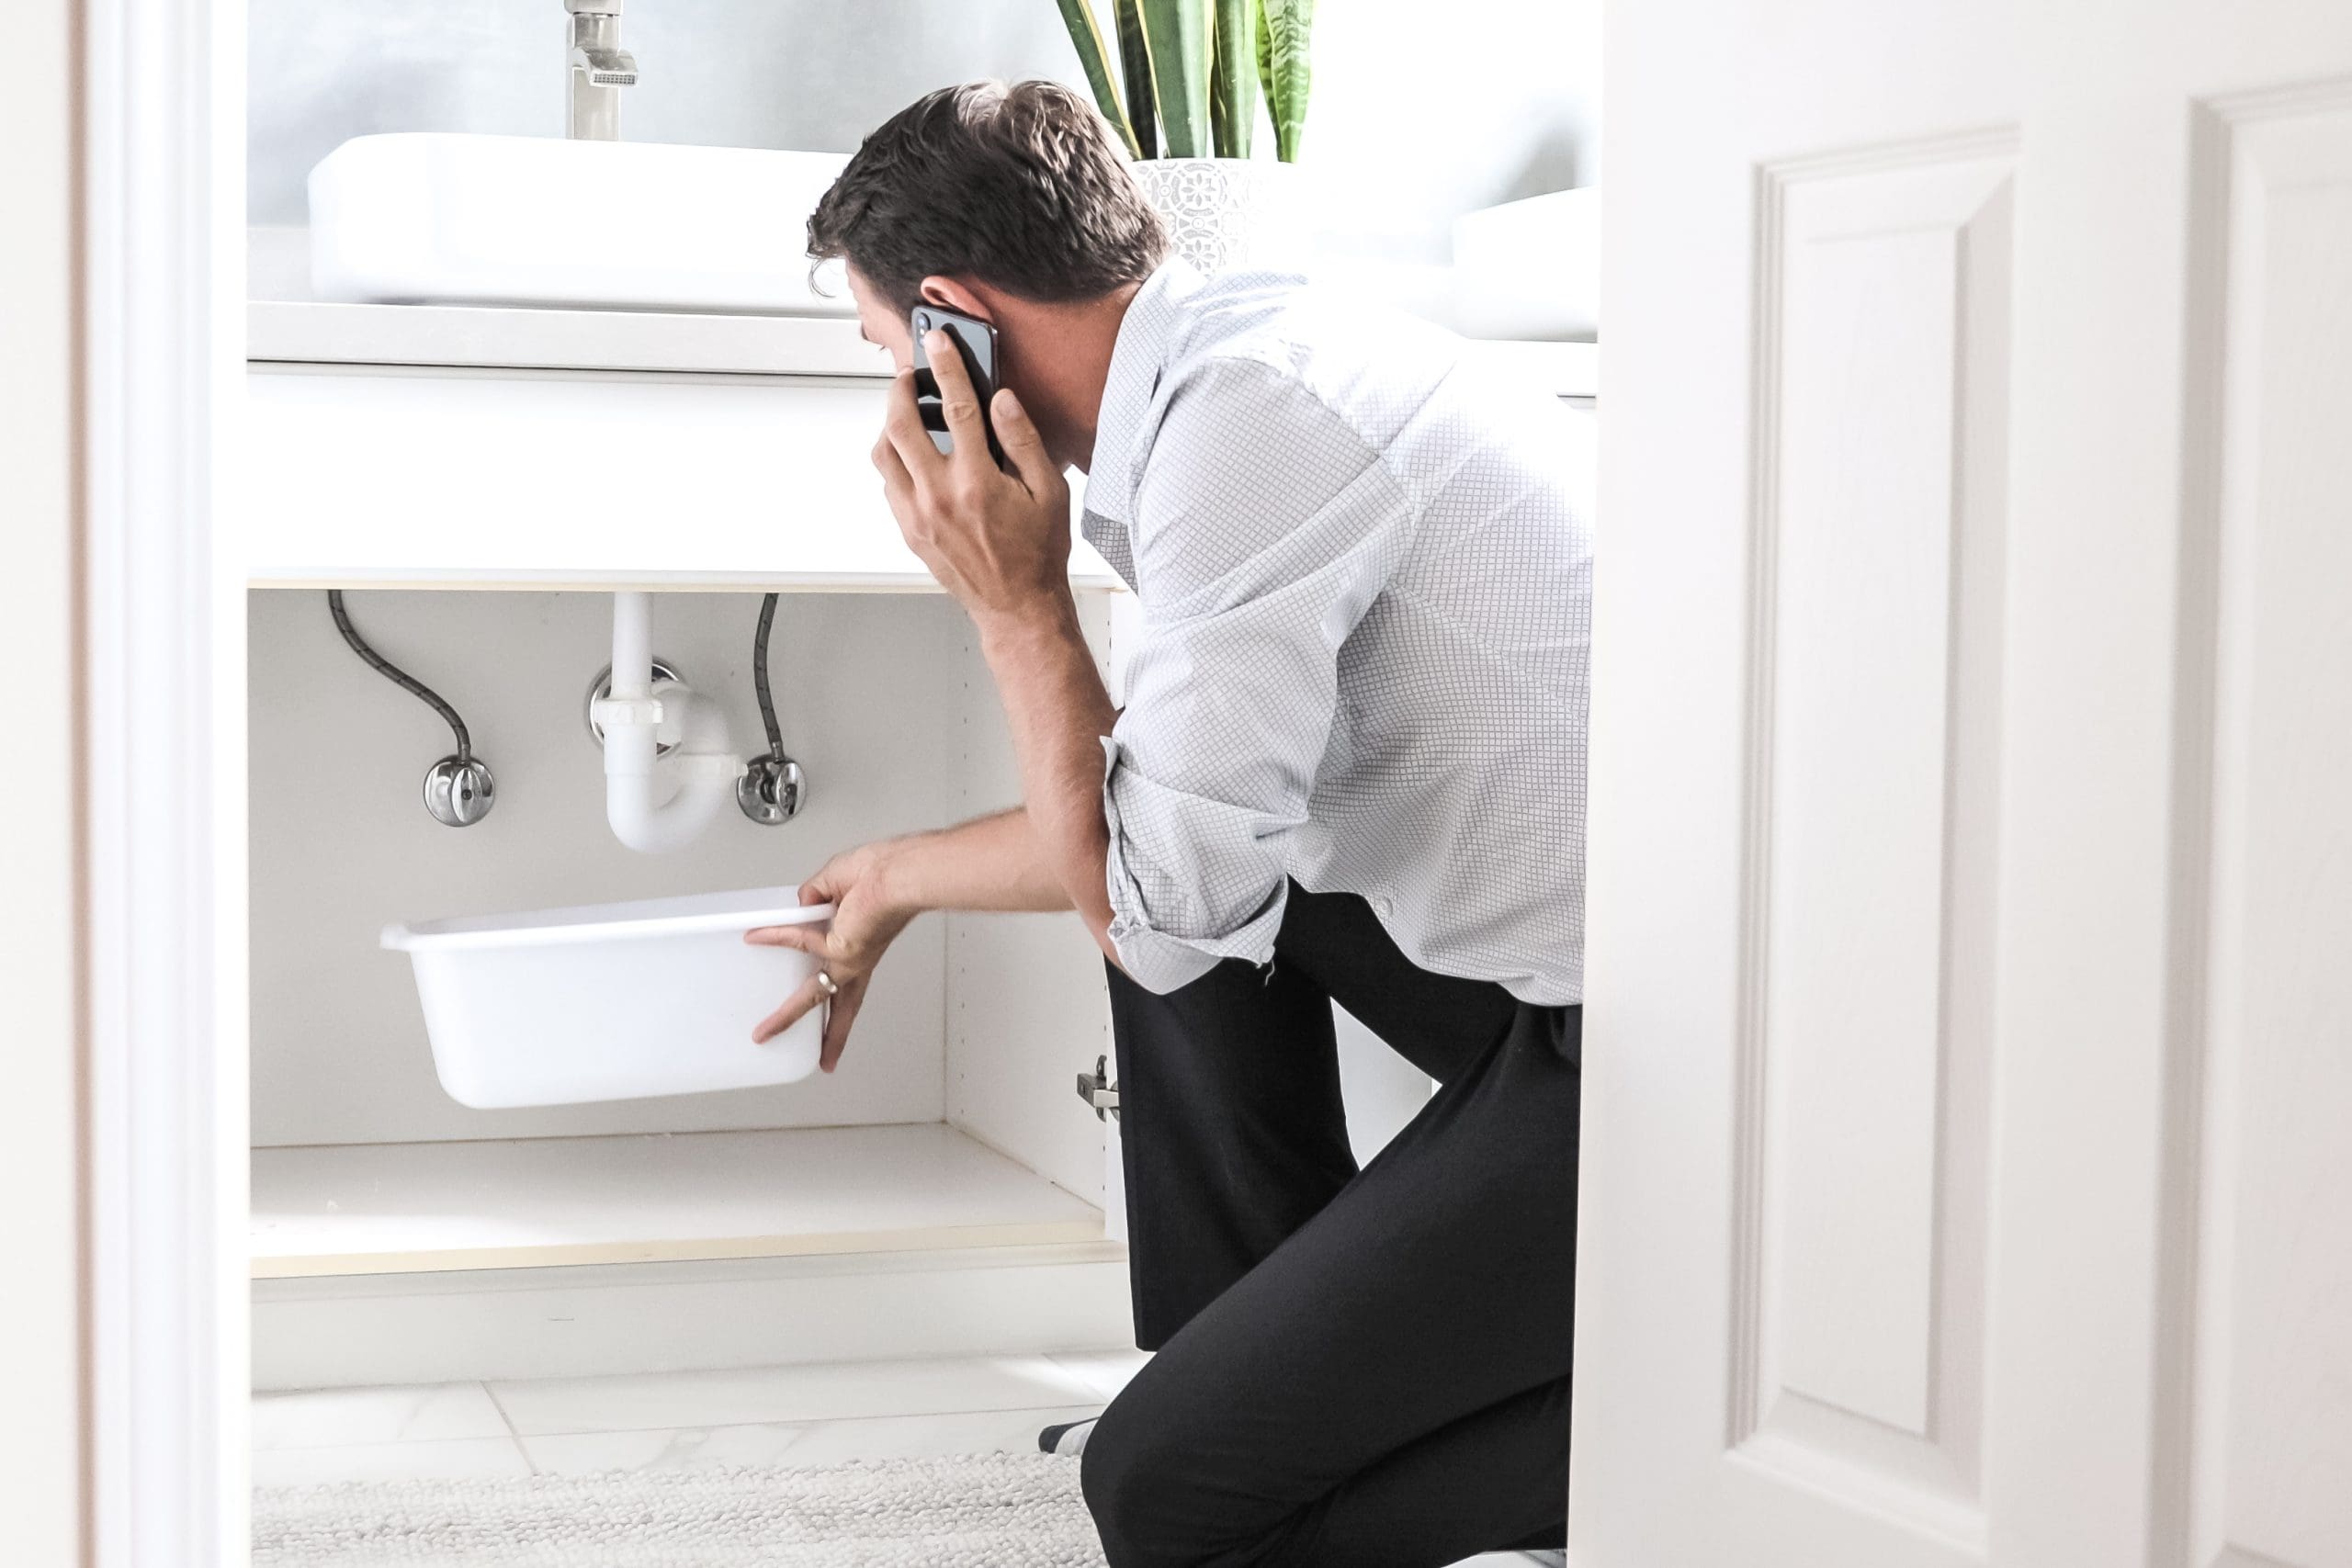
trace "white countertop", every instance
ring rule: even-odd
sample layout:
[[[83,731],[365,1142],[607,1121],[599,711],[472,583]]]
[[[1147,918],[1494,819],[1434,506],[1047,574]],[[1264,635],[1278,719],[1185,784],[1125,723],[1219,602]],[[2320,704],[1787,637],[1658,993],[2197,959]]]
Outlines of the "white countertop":
[[[254,300],[248,306],[247,359],[256,363],[886,378],[891,369],[885,352],[863,340],[854,319],[431,305],[345,304],[294,300]],[[1538,378],[1559,397],[1590,398],[1598,394],[1597,344],[1473,341],[1472,357]]]
[[[249,303],[247,358],[253,362],[888,378],[890,364],[886,352],[862,340],[856,321],[848,318],[697,314],[429,305],[395,305],[258,300]]]

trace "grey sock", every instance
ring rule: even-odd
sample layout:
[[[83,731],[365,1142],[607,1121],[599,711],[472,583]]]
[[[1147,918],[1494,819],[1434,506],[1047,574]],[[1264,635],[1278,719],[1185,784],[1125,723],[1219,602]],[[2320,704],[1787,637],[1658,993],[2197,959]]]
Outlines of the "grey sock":
[[[1039,1435],[1039,1448],[1042,1452],[1064,1456],[1080,1456],[1095,1425],[1095,1418],[1046,1427]]]

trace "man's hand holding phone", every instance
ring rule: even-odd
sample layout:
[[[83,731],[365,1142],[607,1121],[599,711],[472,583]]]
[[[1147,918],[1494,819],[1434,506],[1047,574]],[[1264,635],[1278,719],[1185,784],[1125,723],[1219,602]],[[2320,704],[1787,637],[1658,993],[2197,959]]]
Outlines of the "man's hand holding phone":
[[[1001,339],[994,327],[982,320],[922,303],[910,311],[910,322],[918,409],[937,449],[944,454],[954,451],[955,439],[944,418],[941,390],[932,366],[931,337],[936,328],[952,339],[981,406],[983,425],[989,425],[989,405],[1000,382]],[[1002,468],[1005,458],[992,428],[989,429],[989,446],[992,459]]]
[[[938,388],[940,410],[953,449],[943,453],[924,425],[913,369],[899,373],[890,390],[884,433],[872,453],[888,501],[909,546],[986,633],[1000,625],[1069,614],[1069,495],[1067,482],[1019,400],[1009,389],[996,390],[984,420],[979,395],[962,353],[944,328],[918,336]],[[1001,469],[990,454],[990,423],[1007,466]]]

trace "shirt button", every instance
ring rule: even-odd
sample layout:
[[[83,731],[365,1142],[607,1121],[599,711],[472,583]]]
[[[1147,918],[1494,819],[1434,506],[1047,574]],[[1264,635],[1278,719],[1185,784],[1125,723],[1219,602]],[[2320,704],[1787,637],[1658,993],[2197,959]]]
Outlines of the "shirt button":
[[[1385,895],[1374,895],[1369,900],[1370,906],[1379,917],[1385,919],[1393,917],[1393,905],[1391,899]]]

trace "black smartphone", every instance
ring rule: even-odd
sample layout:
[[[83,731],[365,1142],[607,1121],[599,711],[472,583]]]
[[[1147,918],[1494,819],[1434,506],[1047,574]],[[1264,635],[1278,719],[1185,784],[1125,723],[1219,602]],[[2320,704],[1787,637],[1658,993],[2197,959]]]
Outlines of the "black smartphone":
[[[910,314],[913,343],[914,384],[919,413],[939,453],[953,453],[954,438],[946,424],[939,388],[924,344],[928,333],[943,329],[958,348],[977,396],[991,457],[1001,468],[1004,457],[990,420],[990,405],[998,385],[999,337],[993,326],[971,317],[926,303],[917,305]]]

